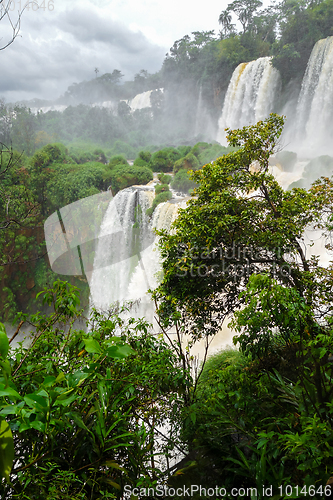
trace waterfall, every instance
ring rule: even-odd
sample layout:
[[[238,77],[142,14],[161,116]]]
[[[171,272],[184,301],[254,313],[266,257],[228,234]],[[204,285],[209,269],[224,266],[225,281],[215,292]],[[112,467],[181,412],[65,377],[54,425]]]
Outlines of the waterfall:
[[[151,107],[150,97],[152,92],[152,90],[150,90],[143,93],[139,94],[136,95],[133,99],[129,101],[129,105],[133,113],[136,110],[143,109],[149,107]]]
[[[138,186],[120,191],[109,204],[101,226],[90,285],[91,303],[99,309],[108,309],[110,305],[116,302],[134,301],[140,299],[140,303],[136,311],[130,313],[139,317],[145,317],[148,321],[153,322],[154,308],[147,291],[156,287],[158,283],[158,274],[161,268],[157,243],[158,239],[153,228],[168,230],[177,215],[179,204],[167,202],[157,206],[154,212],[152,220],[146,215],[146,211],[152,204],[154,193],[148,186],[140,188]]]
[[[333,104],[333,36],[326,39],[320,40],[315,44],[308,62],[302,85],[297,107],[297,126],[296,126],[298,142],[302,144],[302,149],[311,154],[318,153],[332,152],[331,139],[333,128],[332,120]]]
[[[237,129],[247,125],[253,124],[267,117],[273,111],[275,102],[280,89],[280,74],[271,64],[271,57],[263,57],[248,63],[242,63],[235,69],[229,84],[225,98],[221,118],[219,119],[217,140],[223,145],[227,145],[225,133],[225,128]]]

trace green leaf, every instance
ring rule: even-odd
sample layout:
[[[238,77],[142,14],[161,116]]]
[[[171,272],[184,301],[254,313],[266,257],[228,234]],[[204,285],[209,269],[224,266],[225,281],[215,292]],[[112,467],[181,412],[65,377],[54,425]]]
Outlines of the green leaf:
[[[14,397],[19,399],[23,399],[22,398],[18,393],[18,392],[11,387],[9,386],[5,387],[4,384],[0,384],[0,397],[7,397],[5,396]]]
[[[57,377],[56,379],[56,383],[62,382],[65,378],[65,374],[62,372],[60,372]]]
[[[3,359],[6,359],[9,349],[9,343],[8,339],[7,334],[2,323],[0,323],[0,354]]]
[[[117,345],[113,346],[110,346],[107,351],[109,357],[121,359],[126,357],[132,354],[135,354],[135,351],[128,345]]]
[[[67,392],[64,394],[63,394],[56,399],[55,404],[56,405],[68,406],[79,397],[77,395],[75,392],[73,393],[72,392],[72,390]],[[66,397],[66,395],[70,392],[73,394],[70,395],[71,396]]]
[[[53,386],[56,382],[59,376],[57,378],[53,376],[46,376],[44,380],[42,385],[45,387],[49,387]]]
[[[31,407],[35,409],[41,410],[45,411],[48,406],[48,404],[46,400],[42,396],[35,394],[37,393],[33,393],[25,396],[24,397],[25,402]]]
[[[45,432],[45,423],[38,420],[37,420],[30,422],[31,427],[43,433]]]
[[[68,385],[73,388],[81,385],[85,379],[89,377],[89,373],[80,371],[77,371],[69,376],[68,379]]]
[[[196,422],[196,413],[190,413],[190,417],[193,424],[197,423]]]
[[[88,353],[94,353],[101,354],[101,352],[102,352],[99,344],[96,340],[91,337],[87,337],[89,338],[83,339],[85,344],[85,348]]]
[[[10,481],[10,473],[13,465],[14,457],[14,446],[12,433],[10,428],[8,424],[4,418],[0,418],[0,476],[8,482]]]

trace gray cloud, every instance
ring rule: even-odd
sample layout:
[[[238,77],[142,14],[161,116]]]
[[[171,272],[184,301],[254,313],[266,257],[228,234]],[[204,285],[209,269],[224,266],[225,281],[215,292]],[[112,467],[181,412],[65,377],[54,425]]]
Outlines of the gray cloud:
[[[95,66],[99,68],[101,74],[118,69],[122,71],[126,78],[130,78],[141,69],[146,69],[150,72],[156,72],[161,66],[166,49],[153,44],[140,32],[135,33],[124,25],[107,18],[102,17],[92,8],[77,7],[63,12],[41,15],[37,12],[23,18],[21,34],[10,47],[0,52],[0,97],[4,96],[7,101],[14,101],[36,97],[49,99],[59,97],[71,83],[93,78]]]

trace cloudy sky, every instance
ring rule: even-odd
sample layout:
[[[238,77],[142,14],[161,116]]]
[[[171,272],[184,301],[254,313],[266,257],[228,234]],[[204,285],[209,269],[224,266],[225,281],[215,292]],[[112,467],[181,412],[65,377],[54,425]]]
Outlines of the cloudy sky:
[[[94,68],[99,68],[99,76],[118,68],[125,75],[125,79],[131,79],[141,68],[153,73],[159,70],[165,56],[174,41],[194,31],[211,30],[219,31],[218,18],[221,11],[229,2],[225,0],[206,0],[197,8],[192,0],[36,0],[35,4],[26,9],[22,15],[20,35],[13,44],[0,52],[0,96],[9,102],[37,97],[48,99],[56,98],[64,92],[70,84],[94,78]],[[4,46],[10,37],[9,20],[5,18],[0,21],[0,46]],[[17,20],[17,12],[21,6],[20,0],[11,0],[10,8],[13,22]],[[23,6],[26,0],[21,0]]]

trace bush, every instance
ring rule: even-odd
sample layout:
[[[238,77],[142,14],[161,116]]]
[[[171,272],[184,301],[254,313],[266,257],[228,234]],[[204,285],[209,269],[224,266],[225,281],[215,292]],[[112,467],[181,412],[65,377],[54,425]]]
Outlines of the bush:
[[[152,207],[146,210],[146,214],[150,216],[152,215],[156,207],[161,203],[163,203],[167,201],[172,198],[172,193],[169,191],[165,191],[158,194],[156,195],[153,201]]]
[[[153,179],[153,175],[151,170],[147,167],[140,167],[127,165],[116,165],[111,171],[108,177],[111,183],[111,189],[114,196],[120,190],[135,184],[140,184],[138,185],[146,184]]]
[[[179,170],[175,175],[175,176],[171,184],[172,189],[179,191],[185,194],[188,194],[190,190],[195,188],[196,184],[194,181],[190,180],[190,178],[188,172],[184,170]]]
[[[149,166],[149,163],[146,161],[140,158],[136,158],[133,164],[136,166],[140,167],[145,166]]]
[[[72,159],[68,156],[68,152],[66,148],[63,144],[59,143],[55,143],[53,144],[49,144],[38,150],[32,157],[30,162],[32,167],[35,168],[47,167],[53,163],[73,163]]]
[[[176,161],[173,168],[174,173],[176,173],[180,170],[183,169],[187,171],[190,170],[196,170],[200,168],[200,165],[198,160],[192,153],[188,153],[186,156]]]
[[[129,165],[127,161],[123,155],[116,155],[111,157],[108,166],[111,168],[121,165]]]
[[[157,195],[161,193],[162,192],[169,191],[169,185],[167,184],[158,184],[157,186],[156,184],[155,190],[155,194]]]
[[[158,175],[158,180],[163,184],[170,184],[173,178],[171,175],[168,175],[161,173],[159,174]]]
[[[117,140],[113,145],[113,147],[109,150],[110,154],[110,156],[117,155],[123,155],[127,158],[135,158],[136,154],[135,149],[129,144],[123,141],[119,140]]]
[[[147,163],[151,160],[152,155],[150,151],[140,151],[138,155],[138,159],[139,158]]]
[[[169,157],[168,152],[168,151],[163,149],[154,153],[153,154],[151,158],[150,165],[153,171],[161,172],[165,172],[169,171],[172,167],[172,162]]]
[[[185,146],[180,146],[177,148],[181,155],[181,157],[183,157],[187,155],[191,150],[192,149],[191,146],[189,146],[183,145]]]
[[[224,147],[217,143],[213,144],[211,144],[210,147],[201,151],[198,156],[198,159],[200,166],[210,163],[215,160],[219,157],[229,153],[235,150],[235,148],[231,147]]]

